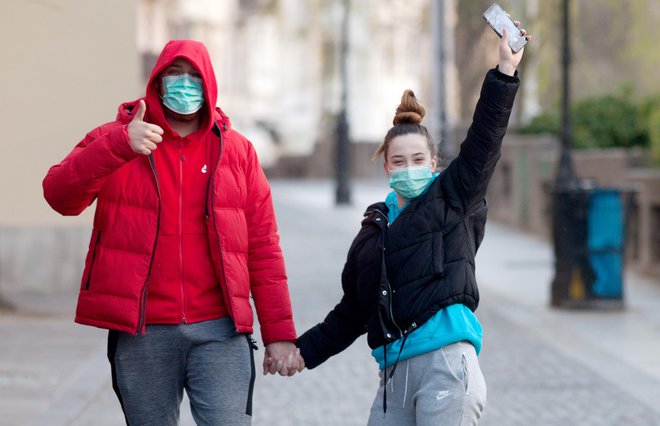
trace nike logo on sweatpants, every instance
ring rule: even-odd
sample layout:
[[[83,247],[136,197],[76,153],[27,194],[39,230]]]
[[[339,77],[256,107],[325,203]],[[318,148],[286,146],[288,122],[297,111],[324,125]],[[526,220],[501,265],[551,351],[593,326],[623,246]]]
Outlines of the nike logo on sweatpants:
[[[449,391],[445,390],[443,391],[439,391],[436,396],[436,400],[440,401],[440,400],[444,399],[450,395],[452,393]]]

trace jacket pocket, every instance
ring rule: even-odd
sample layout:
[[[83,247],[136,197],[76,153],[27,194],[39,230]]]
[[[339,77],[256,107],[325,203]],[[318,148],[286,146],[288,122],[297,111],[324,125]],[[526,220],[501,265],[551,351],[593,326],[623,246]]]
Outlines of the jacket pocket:
[[[442,232],[434,232],[432,238],[431,245],[431,262],[432,272],[434,276],[440,276],[444,274],[444,266],[445,252],[444,241]]]
[[[94,229],[92,234],[88,256],[89,260],[88,260],[84,275],[82,281],[82,289],[87,290],[89,289],[93,269],[96,258],[98,248],[101,236],[101,230]]]

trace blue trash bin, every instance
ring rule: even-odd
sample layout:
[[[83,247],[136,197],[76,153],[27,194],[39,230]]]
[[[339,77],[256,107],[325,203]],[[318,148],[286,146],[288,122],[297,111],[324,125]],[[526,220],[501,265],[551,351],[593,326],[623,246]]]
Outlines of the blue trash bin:
[[[596,189],[591,192],[587,214],[587,244],[589,255],[589,262],[592,268],[594,279],[591,290],[592,296],[597,299],[623,299],[623,274],[625,230],[624,211],[624,204],[621,191],[610,189]]]
[[[587,183],[581,183],[570,187],[557,189],[552,193],[553,207],[553,232],[555,259],[555,274],[551,289],[551,306],[578,308],[623,308],[624,283],[623,274],[624,270],[627,208],[632,200],[633,191],[605,188],[597,188]]]

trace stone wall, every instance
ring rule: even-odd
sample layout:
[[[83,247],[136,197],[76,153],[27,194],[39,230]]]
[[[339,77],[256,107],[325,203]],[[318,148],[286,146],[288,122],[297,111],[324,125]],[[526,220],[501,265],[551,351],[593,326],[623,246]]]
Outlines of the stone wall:
[[[649,156],[642,150],[609,149],[605,150],[585,150],[572,152],[573,164],[577,177],[590,181],[595,187],[620,189],[631,195],[626,204],[626,254],[628,266],[640,271],[660,276],[660,169],[646,168]],[[501,158],[489,188],[488,197],[490,218],[516,228],[524,230],[548,240],[552,239],[550,193],[556,169],[559,152],[559,140],[549,136],[529,136],[509,134],[505,138]]]
[[[508,225],[521,229],[549,238],[549,202],[548,198],[549,184],[554,174],[555,162],[557,155],[557,145],[556,140],[550,137],[528,137],[517,135],[507,135],[503,146],[502,155],[490,185],[487,197],[491,217]]]
[[[60,293],[69,293],[73,300],[77,294],[91,231],[91,224],[64,227],[44,226],[0,226],[0,265],[3,295],[13,300],[23,297],[27,294]]]
[[[660,277],[660,169],[639,169],[628,170],[627,180],[636,190],[635,206],[633,210],[635,216],[633,241],[635,242],[633,256],[635,266],[641,270]]]

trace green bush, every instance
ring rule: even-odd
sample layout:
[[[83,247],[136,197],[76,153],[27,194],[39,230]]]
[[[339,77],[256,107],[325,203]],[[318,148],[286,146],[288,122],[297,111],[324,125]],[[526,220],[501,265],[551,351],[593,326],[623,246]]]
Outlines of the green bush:
[[[587,98],[574,102],[571,106],[572,146],[577,149],[622,147],[626,148],[634,146],[649,147],[649,118],[652,112],[660,108],[660,96],[652,97],[641,100],[634,100],[630,88],[624,88],[619,93]],[[561,127],[559,112],[545,112],[531,120],[529,124],[519,130],[523,133],[533,134],[546,133],[559,135]]]
[[[649,143],[652,156],[654,161],[656,165],[660,165],[660,105],[655,109],[651,110],[648,116],[649,138]]]
[[[648,144],[656,164],[660,166],[660,94],[648,98],[643,101],[640,108],[641,114],[647,124],[648,132]]]
[[[527,125],[519,129],[519,133],[532,134],[551,134],[558,135],[560,130],[560,119],[558,113],[549,112],[545,112],[531,119]]]

